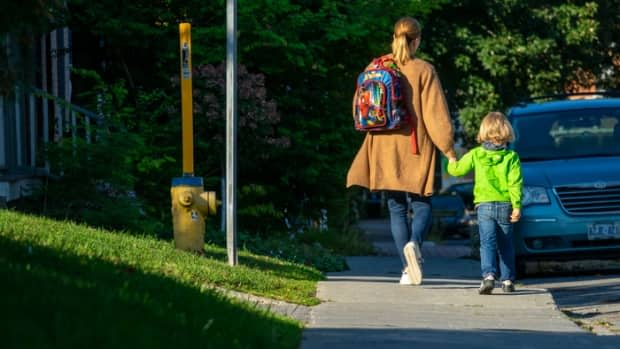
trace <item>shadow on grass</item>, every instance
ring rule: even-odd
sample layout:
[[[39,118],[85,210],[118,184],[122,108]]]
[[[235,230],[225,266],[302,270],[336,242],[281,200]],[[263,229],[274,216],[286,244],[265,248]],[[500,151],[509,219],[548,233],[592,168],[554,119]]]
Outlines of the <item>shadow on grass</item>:
[[[324,279],[324,275],[319,271],[310,267],[301,268],[290,263],[278,260],[273,257],[268,258],[263,256],[254,256],[243,253],[238,254],[239,264],[247,266],[252,268],[255,267],[273,275],[288,279],[320,281]],[[227,251],[206,247],[204,253],[205,257],[223,261],[228,261]]]
[[[3,348],[80,348],[96,346],[102,348],[169,348],[173,347],[224,348],[297,348],[301,334],[301,324],[274,315],[248,304],[228,299],[214,292],[188,286],[161,275],[144,273],[126,265],[119,265],[93,258],[86,258],[39,247],[32,248],[0,236],[0,279],[4,285],[0,289],[0,308],[3,314],[0,329]]]

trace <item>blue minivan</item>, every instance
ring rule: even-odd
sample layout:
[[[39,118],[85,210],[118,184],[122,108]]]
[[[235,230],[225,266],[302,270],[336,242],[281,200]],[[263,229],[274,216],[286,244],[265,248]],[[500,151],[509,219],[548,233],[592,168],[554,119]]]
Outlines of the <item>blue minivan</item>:
[[[511,146],[520,156],[524,178],[522,220],[513,226],[518,269],[522,275],[527,260],[597,258],[620,258],[620,98],[608,98],[602,93],[591,98],[552,100],[519,104],[511,108],[507,114],[515,131],[516,139]]]

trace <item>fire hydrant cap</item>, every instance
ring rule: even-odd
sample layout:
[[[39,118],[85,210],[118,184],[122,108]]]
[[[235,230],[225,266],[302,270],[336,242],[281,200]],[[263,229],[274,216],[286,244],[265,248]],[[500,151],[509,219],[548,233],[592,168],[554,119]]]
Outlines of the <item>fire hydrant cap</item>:
[[[191,191],[183,191],[179,196],[179,201],[182,205],[187,206],[191,205],[193,201],[193,196]]]

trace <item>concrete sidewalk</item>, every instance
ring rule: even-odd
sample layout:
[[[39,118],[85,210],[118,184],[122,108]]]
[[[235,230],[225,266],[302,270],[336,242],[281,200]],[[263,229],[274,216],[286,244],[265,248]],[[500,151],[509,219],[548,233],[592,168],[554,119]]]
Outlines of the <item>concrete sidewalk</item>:
[[[495,289],[493,295],[483,296],[476,294],[479,283],[479,262],[470,259],[456,258],[463,253],[462,246],[437,246],[426,245],[423,251],[425,260],[423,286],[402,286],[398,284],[401,269],[400,260],[386,250],[384,255],[367,257],[351,257],[347,259],[350,271],[328,274],[327,280],[319,284],[318,296],[323,302],[310,310],[309,321],[304,332],[301,349],[356,348],[461,348],[589,348],[595,349],[620,348],[619,337],[606,337],[594,335],[581,329],[558,310],[551,296],[546,290],[517,285],[517,292],[504,295],[500,289]],[[363,222],[374,241],[387,248],[389,244],[384,244],[385,236],[389,236],[389,228],[385,221]]]

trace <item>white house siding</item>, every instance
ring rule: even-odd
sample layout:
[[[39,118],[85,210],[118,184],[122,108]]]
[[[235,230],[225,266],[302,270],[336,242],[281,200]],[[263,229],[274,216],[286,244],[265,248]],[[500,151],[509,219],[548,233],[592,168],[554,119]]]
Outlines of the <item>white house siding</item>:
[[[8,34],[4,34],[5,46],[0,49],[0,53],[7,56],[9,64],[19,64],[32,70],[30,75],[33,79],[27,82],[27,87],[16,87],[9,95],[0,95],[0,202],[17,199],[29,191],[37,174],[47,171],[48,163],[40,160],[38,154],[41,144],[49,142],[51,134],[57,142],[71,127],[71,112],[59,104],[48,99],[34,96],[26,88],[33,87],[45,93],[51,93],[54,97],[69,102],[71,101],[71,31],[67,28],[60,28],[40,37],[40,43],[33,47],[31,62],[24,62],[29,58],[20,56],[15,42]]]

